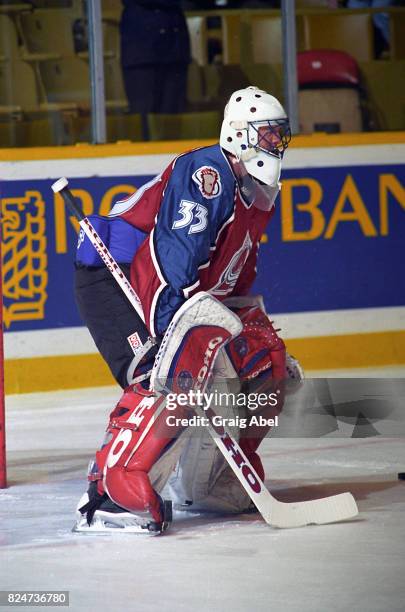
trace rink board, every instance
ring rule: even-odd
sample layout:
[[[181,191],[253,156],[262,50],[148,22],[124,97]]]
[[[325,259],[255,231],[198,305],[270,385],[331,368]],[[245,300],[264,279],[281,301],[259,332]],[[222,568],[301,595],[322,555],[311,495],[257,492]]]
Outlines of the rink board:
[[[405,276],[403,272],[405,224],[405,133],[298,137],[286,155],[282,177],[283,186],[275,216],[262,240],[255,292],[263,294],[269,311],[283,330],[290,352],[296,354],[308,369],[363,367],[405,363]],[[0,171],[4,237],[2,250],[7,393],[111,383],[111,377],[81,323],[73,298],[73,263],[77,239],[77,226],[67,213],[61,199],[50,190],[51,183],[61,176],[67,176],[86,213],[106,214],[116,200],[131,193],[163,169],[177,153],[205,143],[177,142],[74,147],[9,151],[0,151]]]

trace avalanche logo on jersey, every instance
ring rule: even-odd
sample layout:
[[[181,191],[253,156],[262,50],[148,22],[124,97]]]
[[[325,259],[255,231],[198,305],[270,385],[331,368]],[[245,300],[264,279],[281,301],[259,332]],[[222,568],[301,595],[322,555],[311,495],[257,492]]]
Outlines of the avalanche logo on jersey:
[[[242,245],[238,251],[234,255],[221,276],[218,282],[209,292],[214,295],[227,295],[235,286],[252,248],[252,242],[248,231]]]
[[[219,173],[215,168],[207,166],[203,166],[193,173],[192,177],[193,181],[197,184],[200,191],[204,198],[211,199],[216,197],[220,195],[222,191],[222,187]]]

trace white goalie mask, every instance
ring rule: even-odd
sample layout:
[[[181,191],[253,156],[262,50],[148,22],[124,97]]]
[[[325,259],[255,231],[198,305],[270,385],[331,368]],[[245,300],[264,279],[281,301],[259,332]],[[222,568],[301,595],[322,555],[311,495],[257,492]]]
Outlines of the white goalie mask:
[[[277,185],[279,179],[283,154],[291,139],[291,133],[288,118],[281,104],[276,98],[254,86],[235,91],[231,96],[225,108],[220,137],[220,143],[221,147],[243,161],[248,173],[267,185]]]

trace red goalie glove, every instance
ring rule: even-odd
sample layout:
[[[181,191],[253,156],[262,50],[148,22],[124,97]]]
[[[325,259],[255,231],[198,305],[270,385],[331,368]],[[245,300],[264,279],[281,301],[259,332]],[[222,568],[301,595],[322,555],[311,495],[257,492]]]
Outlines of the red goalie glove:
[[[241,380],[250,380],[257,377],[261,373],[271,368],[272,378],[282,381],[286,376],[286,351],[284,342],[278,335],[267,315],[257,306],[236,309],[236,313],[243,323],[243,331],[228,344],[227,351],[234,367]]]

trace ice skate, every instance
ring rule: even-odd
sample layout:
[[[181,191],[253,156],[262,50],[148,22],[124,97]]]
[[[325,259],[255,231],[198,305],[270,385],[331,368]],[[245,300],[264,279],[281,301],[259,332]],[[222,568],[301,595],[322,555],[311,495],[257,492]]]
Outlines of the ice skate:
[[[146,535],[159,535],[168,529],[172,519],[172,506],[171,501],[161,499],[163,521],[159,522],[155,521],[149,511],[132,513],[116,504],[105,494],[100,497],[92,483],[89,488],[89,491],[84,494],[79,501],[76,513],[76,522],[72,530],[73,532],[92,533],[106,533],[110,532],[119,533],[134,533]]]

